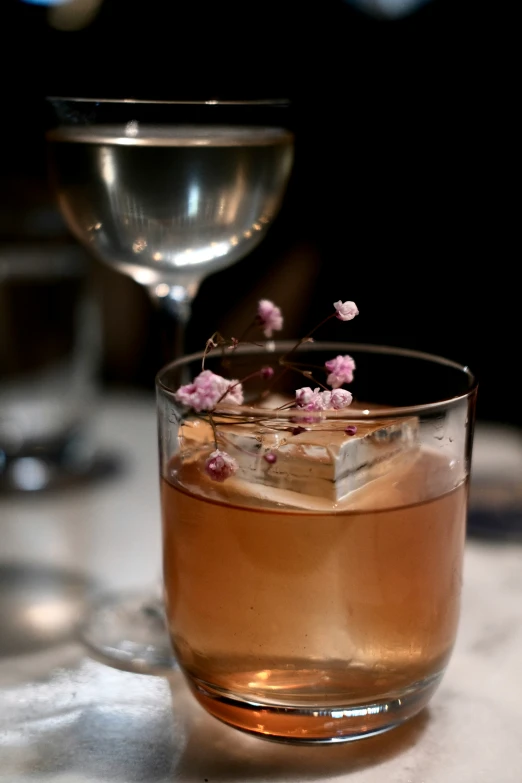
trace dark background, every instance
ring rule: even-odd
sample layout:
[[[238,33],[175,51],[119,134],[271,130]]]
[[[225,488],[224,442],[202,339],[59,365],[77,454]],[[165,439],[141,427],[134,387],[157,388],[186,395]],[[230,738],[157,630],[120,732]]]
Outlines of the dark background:
[[[291,122],[296,135],[296,160],[291,182],[281,213],[264,243],[245,260],[205,281],[197,297],[186,347],[199,348],[216,326],[233,332],[259,297],[267,296],[287,307],[286,335],[298,335],[323,317],[335,299],[355,299],[362,314],[348,325],[332,322],[320,335],[326,338],[388,343],[442,354],[473,367],[480,380],[479,417],[522,424],[522,414],[513,375],[518,358],[520,294],[515,272],[518,242],[513,241],[508,197],[512,151],[508,103],[503,100],[509,75],[500,64],[511,21],[492,3],[433,0],[405,18],[393,20],[371,18],[342,1],[239,3],[105,0],[96,19],[82,31],[59,31],[49,26],[47,9],[21,2],[2,3],[3,72],[1,202],[4,239],[19,229],[12,211],[49,198],[45,157],[45,94],[180,99],[286,97],[292,100]],[[151,387],[155,371],[164,359],[158,347],[158,319],[145,295],[134,283],[93,263],[94,275],[105,315],[104,381]]]

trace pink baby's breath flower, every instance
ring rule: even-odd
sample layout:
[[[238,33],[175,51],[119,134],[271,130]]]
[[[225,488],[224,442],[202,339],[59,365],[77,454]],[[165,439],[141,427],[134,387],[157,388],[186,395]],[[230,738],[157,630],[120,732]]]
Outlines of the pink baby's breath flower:
[[[192,383],[180,387],[175,394],[176,400],[198,412],[212,410],[219,401],[241,405],[243,401],[242,384],[235,380],[228,380],[205,369],[196,377]]]
[[[259,301],[257,315],[265,336],[268,338],[272,337],[273,331],[280,331],[283,327],[283,319],[281,311],[274,303],[269,300],[264,299]]]
[[[274,376],[274,371],[272,367],[269,366],[265,366],[261,368],[260,373],[262,378],[265,379],[270,379]]]
[[[340,300],[333,304],[336,311],[336,316],[339,320],[346,321],[352,320],[359,312],[357,307],[354,302],[351,301],[343,302]]]
[[[319,411],[331,409],[339,410],[348,406],[352,401],[352,394],[346,390],[340,389],[336,389],[331,392],[327,390],[322,392],[317,388],[313,390],[309,387],[304,387],[296,391],[296,407],[309,411]]]
[[[349,391],[342,389],[334,389],[331,393],[330,403],[330,407],[336,410],[339,410],[348,407],[351,403],[353,399],[352,395]]]
[[[264,455],[264,459],[268,464],[272,464],[276,463],[277,459],[277,455],[273,452],[268,452]]]
[[[296,391],[296,407],[310,411],[319,411],[324,409],[324,403],[319,388],[313,390],[309,387],[302,387]]]
[[[235,459],[225,452],[220,450],[214,450],[209,456],[205,463],[205,470],[211,479],[218,482],[222,482],[234,475],[238,469],[238,465]]]
[[[296,406],[304,408],[312,399],[314,392],[310,387],[303,387],[296,390],[295,394],[296,396]]]
[[[345,429],[345,433],[351,436],[355,435],[357,432],[357,426],[353,425],[348,425]]]
[[[337,389],[345,383],[350,383],[353,379],[353,372],[355,369],[355,363],[352,357],[345,355],[344,356],[338,355],[337,357],[325,363],[325,367],[330,373],[327,378],[327,384],[331,386],[333,389]]]
[[[227,392],[223,399],[218,400],[224,403],[231,404],[242,405],[244,400],[242,385],[239,381],[235,380],[231,381],[227,381],[223,379],[228,386],[229,387],[224,388],[223,393],[226,391]]]
[[[332,392],[328,390],[325,390],[321,392],[320,391],[319,395],[321,399],[322,410],[326,410],[332,407],[331,402]]]

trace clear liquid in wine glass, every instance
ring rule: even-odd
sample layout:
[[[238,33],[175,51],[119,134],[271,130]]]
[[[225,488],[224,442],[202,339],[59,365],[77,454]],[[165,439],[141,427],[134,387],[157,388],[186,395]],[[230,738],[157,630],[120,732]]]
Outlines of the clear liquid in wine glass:
[[[59,127],[48,134],[52,172],[61,209],[77,237],[105,262],[147,286],[185,284],[187,280],[200,279],[239,260],[260,242],[278,210],[293,162],[293,136],[280,128],[195,125],[145,125],[134,121],[122,126],[103,125]]]

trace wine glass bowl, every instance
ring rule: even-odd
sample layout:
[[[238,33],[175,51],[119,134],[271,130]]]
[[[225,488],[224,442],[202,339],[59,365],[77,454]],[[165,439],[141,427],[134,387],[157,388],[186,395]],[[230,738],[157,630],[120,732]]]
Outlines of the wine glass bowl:
[[[51,99],[59,122],[48,134],[51,174],[62,212],[75,236],[100,259],[148,288],[154,298],[191,302],[203,278],[240,260],[254,249],[264,237],[280,207],[293,163],[293,136],[283,126],[262,124],[264,119],[285,105],[264,102],[196,103]]]

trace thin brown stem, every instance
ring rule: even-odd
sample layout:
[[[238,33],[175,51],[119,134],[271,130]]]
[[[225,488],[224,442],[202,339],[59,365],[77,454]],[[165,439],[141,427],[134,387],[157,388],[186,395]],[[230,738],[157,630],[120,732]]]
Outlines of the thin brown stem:
[[[262,370],[258,370],[251,373],[243,378],[228,386],[221,396],[215,404],[214,409],[230,392],[234,388],[239,385],[245,383],[249,380],[262,374]]]
[[[244,330],[239,338],[237,338],[233,344],[232,348],[231,353],[236,349],[239,344],[245,342],[245,338],[249,331],[256,326],[257,320],[257,316]]]
[[[227,343],[226,339],[217,331],[206,341],[204,352],[202,359],[202,371],[204,370],[204,366],[206,358],[210,352],[226,345]]]
[[[304,337],[297,341],[297,342],[289,352],[282,357],[280,361],[285,360],[295,352],[304,342],[308,341],[315,332],[326,323],[333,318],[337,316],[335,312],[326,317],[309,332]]]
[[[268,387],[260,397],[264,400],[270,393],[275,384],[279,382],[289,369],[292,369],[307,365],[294,364],[294,363],[288,362],[288,358],[305,342],[309,340],[314,333],[323,325],[336,316],[335,312],[326,317],[318,324],[309,331],[304,337],[297,341],[295,345],[285,354],[279,358],[279,364],[285,368],[279,375],[275,375]],[[326,386],[314,379],[313,380],[324,389],[327,390]],[[323,369],[316,366],[312,365],[313,369]]]
[[[292,368],[296,368],[305,367],[313,369],[322,370],[325,368],[318,365],[314,365],[305,363],[291,362],[292,363],[281,360],[280,359],[280,365],[287,366],[292,369]]]
[[[212,412],[209,412],[208,417],[209,422],[213,432],[215,449],[218,450],[218,438],[217,427],[214,421],[212,414]]]
[[[312,376],[311,373],[302,370],[298,367],[294,365],[289,365],[289,369],[294,370],[295,372],[300,374],[307,378],[310,381],[312,381],[323,389],[323,390],[328,391],[327,387]]]

